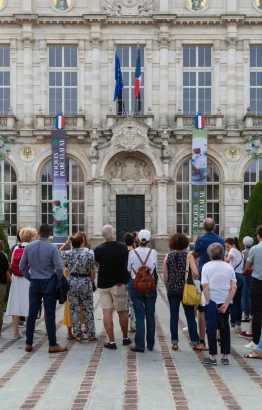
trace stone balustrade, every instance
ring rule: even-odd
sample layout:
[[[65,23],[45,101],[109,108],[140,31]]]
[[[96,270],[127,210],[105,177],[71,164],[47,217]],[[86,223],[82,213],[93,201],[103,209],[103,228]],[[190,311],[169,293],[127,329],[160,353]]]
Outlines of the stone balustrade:
[[[120,115],[115,114],[111,114],[111,113],[106,116],[109,129],[110,128],[114,125],[114,124],[119,122],[126,118],[133,118],[137,121],[139,122],[147,125],[151,128],[153,124],[154,114],[153,116],[152,112],[148,112],[147,114],[140,114],[132,113]]]
[[[261,129],[262,125],[262,115],[256,115],[252,114],[250,109],[248,106],[247,112],[243,120],[245,124],[245,128],[247,129],[254,130]]]
[[[51,130],[55,129],[55,121],[56,117],[52,115],[46,115],[40,114],[36,116],[36,129],[39,130]],[[70,130],[83,130],[84,128],[85,116],[80,114],[81,115],[73,115],[65,116],[65,129]]]
[[[176,129],[183,130],[190,130],[194,128],[195,128],[195,116],[193,115],[185,115],[180,112],[178,112],[178,113],[175,117],[176,125]],[[211,130],[222,129],[223,127],[223,116],[219,110],[216,115],[205,115],[205,126],[206,128]]]
[[[18,133],[17,128],[17,119],[16,117],[12,111],[12,110],[10,107],[9,113],[0,115],[0,134],[3,136],[8,137],[11,139],[14,137],[16,137]]]

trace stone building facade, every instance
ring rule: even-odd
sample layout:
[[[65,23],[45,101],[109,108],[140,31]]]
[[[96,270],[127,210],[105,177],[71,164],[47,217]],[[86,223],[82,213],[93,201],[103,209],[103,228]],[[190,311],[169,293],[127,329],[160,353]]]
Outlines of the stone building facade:
[[[5,219],[11,223],[10,233],[11,241],[18,227],[52,221],[51,172],[51,131],[54,127],[55,111],[65,110],[66,118],[70,234],[82,228],[87,231],[93,245],[100,241],[103,223],[116,225],[119,239],[125,230],[135,230],[144,227],[151,230],[156,249],[166,248],[168,236],[175,231],[182,231],[191,237],[191,150],[195,111],[202,110],[206,116],[206,127],[208,131],[208,168],[207,207],[208,215],[215,218],[221,234],[227,236],[239,231],[245,204],[256,181],[262,177],[262,159],[256,163],[247,155],[244,142],[246,137],[260,132],[262,121],[262,2],[257,0],[0,0],[0,134],[12,140],[11,154],[1,165],[1,188],[4,201]],[[114,57],[116,48],[119,52],[123,72],[125,109],[121,109],[113,102],[115,80]],[[136,48],[138,42],[142,55],[142,68],[141,111],[136,110],[133,94]]]

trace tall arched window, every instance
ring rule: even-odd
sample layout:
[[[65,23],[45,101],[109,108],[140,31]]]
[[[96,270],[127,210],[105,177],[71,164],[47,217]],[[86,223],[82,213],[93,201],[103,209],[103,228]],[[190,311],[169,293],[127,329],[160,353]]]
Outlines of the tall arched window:
[[[191,177],[192,173],[192,163],[191,159],[187,159],[181,166],[178,171],[176,189],[176,228],[177,232],[183,233],[191,237],[191,187],[192,181]],[[208,160],[207,169],[207,217],[213,217],[217,226],[217,234],[220,229],[220,177],[219,172],[215,164],[210,160]]]
[[[85,228],[85,213],[84,174],[79,164],[75,161],[71,159],[67,159],[67,174],[68,178],[67,185],[67,190],[69,209],[68,208],[69,226],[69,234],[71,235],[79,231],[83,231]],[[42,223],[47,223],[52,225],[53,221],[52,208],[52,163],[50,160],[43,169],[41,177],[41,215]]]
[[[259,161],[252,161],[246,170],[245,174],[244,175],[244,206],[247,206],[246,205],[255,185],[258,181],[262,180],[262,159],[257,160]]]
[[[10,225],[7,233],[11,236],[15,236],[17,232],[17,179],[16,172],[12,165],[7,161],[1,161],[0,164],[1,169],[0,170],[0,182],[1,196],[3,203],[3,208],[2,210],[4,214],[4,220],[8,222]]]

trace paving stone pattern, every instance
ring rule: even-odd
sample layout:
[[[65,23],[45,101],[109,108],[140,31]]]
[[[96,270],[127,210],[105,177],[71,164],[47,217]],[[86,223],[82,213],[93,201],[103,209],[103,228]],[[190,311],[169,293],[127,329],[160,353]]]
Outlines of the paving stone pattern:
[[[57,309],[57,335],[59,344],[68,344],[69,351],[58,355],[49,355],[43,318],[37,322],[37,332],[39,337],[36,341],[34,350],[31,354],[24,351],[25,338],[12,342],[12,328],[10,318],[5,317],[2,335],[0,339],[0,410],[34,409],[39,410],[170,410],[174,409],[183,410],[219,410],[232,409],[261,410],[262,396],[262,361],[248,361],[242,357],[246,350],[244,346],[247,342],[232,334],[232,353],[229,367],[222,366],[219,359],[217,368],[202,366],[202,359],[205,353],[194,352],[189,345],[188,334],[183,333],[182,328],[186,321],[181,308],[179,335],[179,349],[176,353],[170,349],[169,308],[165,289],[160,279],[156,311],[156,345],[152,352],[147,351],[143,354],[137,354],[130,351],[129,347],[123,347],[117,314],[114,317],[118,350],[112,351],[103,348],[106,336],[103,326],[102,313],[99,304],[97,291],[95,295],[96,321],[96,328],[99,339],[95,344],[85,342],[81,344],[66,341],[66,328],[62,325],[63,307]]]

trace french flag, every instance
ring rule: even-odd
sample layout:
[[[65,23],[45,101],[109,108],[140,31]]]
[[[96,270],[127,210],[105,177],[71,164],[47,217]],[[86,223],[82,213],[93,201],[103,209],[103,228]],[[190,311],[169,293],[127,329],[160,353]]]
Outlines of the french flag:
[[[200,112],[196,114],[195,119],[195,126],[197,129],[201,129],[205,128],[205,120],[204,115]]]
[[[64,117],[63,113],[58,113],[58,115],[56,117],[55,125],[57,129],[64,129],[65,127],[65,115]]]
[[[137,60],[136,64],[135,81],[134,95],[135,95],[137,101],[141,100],[140,99],[140,95],[141,79],[141,63],[140,52],[140,48],[138,44],[137,51]]]

